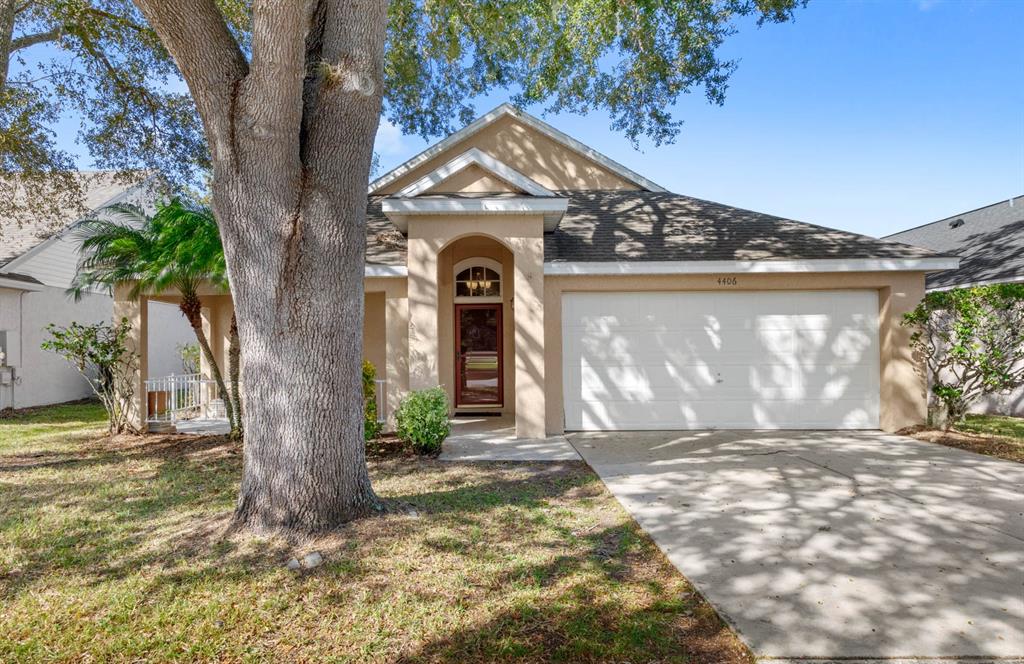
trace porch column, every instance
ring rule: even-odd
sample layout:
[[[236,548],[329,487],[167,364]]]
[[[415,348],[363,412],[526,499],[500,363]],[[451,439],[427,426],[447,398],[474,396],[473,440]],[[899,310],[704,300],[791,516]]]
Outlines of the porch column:
[[[411,227],[408,242],[408,356],[409,390],[419,390],[437,386],[439,382],[438,359],[438,309],[437,256],[442,244],[435,239],[414,237]]]
[[[386,294],[385,309],[386,386],[388,425],[393,428],[395,424],[394,417],[401,400],[409,390],[410,378],[408,359],[409,359],[409,335],[411,328],[409,313],[409,299],[405,292],[393,294],[389,290]]]
[[[524,237],[510,238],[509,242],[514,253],[514,296],[515,362],[516,438],[545,438],[545,414],[544,293],[542,220],[538,219],[529,223],[538,225],[536,232]]]
[[[133,392],[130,402],[129,422],[144,433],[146,426],[146,396],[145,381],[148,374],[148,300],[143,296],[134,299],[131,294],[131,285],[117,285],[114,290],[113,317],[114,325],[119,324],[122,319],[127,319],[131,327],[126,343],[127,349],[138,357],[135,366],[130,372],[130,382]]]

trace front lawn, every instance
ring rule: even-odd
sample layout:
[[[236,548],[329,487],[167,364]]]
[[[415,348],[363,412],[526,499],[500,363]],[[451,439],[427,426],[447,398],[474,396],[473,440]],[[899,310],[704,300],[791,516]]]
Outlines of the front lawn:
[[[584,464],[452,464],[412,458],[372,459],[371,472],[378,492],[407,510],[347,525],[333,536],[295,548],[282,541],[225,535],[239,480],[240,449],[222,438],[127,437],[112,441],[102,437],[102,415],[97,406],[67,406],[0,420],[0,661],[406,661],[477,662],[512,659],[524,661],[631,661],[752,662],[748,651],[681,577]],[[315,550],[324,553],[325,563],[311,571],[287,570],[288,559]]]
[[[925,429],[911,434],[916,438],[1007,460],[1024,463],[1024,418],[1009,417],[992,415],[967,415],[965,420],[949,431]]]

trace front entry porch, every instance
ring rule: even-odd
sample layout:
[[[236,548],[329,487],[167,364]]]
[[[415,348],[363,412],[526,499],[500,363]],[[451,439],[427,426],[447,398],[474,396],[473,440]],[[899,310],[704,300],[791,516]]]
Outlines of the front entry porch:
[[[516,423],[512,416],[489,417],[485,416],[455,417],[451,422],[451,433],[443,444],[440,459],[446,461],[573,461],[582,459],[565,436],[560,434],[539,438],[517,438],[516,433]]]

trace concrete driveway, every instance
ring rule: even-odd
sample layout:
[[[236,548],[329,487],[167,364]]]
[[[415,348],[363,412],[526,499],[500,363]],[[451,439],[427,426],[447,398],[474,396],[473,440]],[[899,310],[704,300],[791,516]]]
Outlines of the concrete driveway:
[[[875,658],[1024,657],[1024,466],[903,437],[869,432],[761,432],[707,431],[570,434],[570,441],[673,562],[737,630],[759,658]]]

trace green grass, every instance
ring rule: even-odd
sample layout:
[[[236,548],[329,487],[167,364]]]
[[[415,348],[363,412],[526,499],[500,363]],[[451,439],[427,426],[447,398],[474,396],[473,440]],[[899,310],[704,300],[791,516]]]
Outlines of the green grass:
[[[630,661],[751,662],[750,655],[583,464],[450,464],[424,459],[377,459],[370,462],[376,491],[395,505],[412,506],[418,515],[397,512],[349,524],[333,535],[297,548],[283,541],[226,534],[240,476],[241,449],[221,438],[125,437],[111,441],[102,436],[102,412],[93,406],[60,406],[0,422],[0,662],[105,661],[388,661],[477,662],[500,660],[541,661]],[[315,549],[324,553],[325,563],[314,571],[291,572],[284,566],[289,558]]]
[[[1024,444],[1024,418],[989,415],[967,415],[966,420],[956,426],[958,430],[970,433],[1002,437],[1012,439]]]
[[[77,443],[92,437],[106,428],[105,412],[99,403],[85,402],[30,409],[28,411],[0,417],[0,454],[16,451],[24,453],[55,445],[61,449],[69,449]]]

